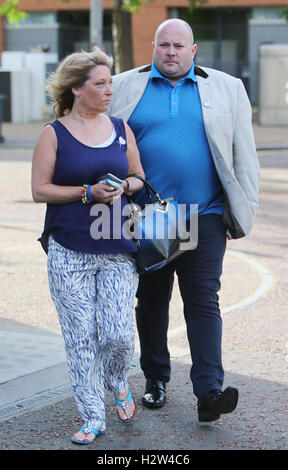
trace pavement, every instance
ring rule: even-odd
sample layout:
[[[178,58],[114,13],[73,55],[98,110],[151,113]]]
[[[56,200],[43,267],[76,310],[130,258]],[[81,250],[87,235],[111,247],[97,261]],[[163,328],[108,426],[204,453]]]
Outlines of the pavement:
[[[254,228],[247,238],[230,241],[224,263],[221,290],[219,294],[223,321],[223,360],[226,373],[224,386],[233,385],[239,389],[240,396],[237,410],[210,425],[200,426],[197,420],[196,403],[189,377],[191,362],[183,318],[181,298],[176,280],[171,305],[169,332],[169,346],[172,363],[172,377],[167,387],[167,405],[159,410],[148,410],[141,406],[141,398],[145,382],[139,366],[139,342],[136,335],[135,357],[129,374],[130,386],[139,406],[138,418],[132,423],[123,425],[117,418],[112,395],[106,394],[107,431],[90,447],[74,446],[69,438],[82,424],[72,396],[65,359],[64,345],[56,313],[49,294],[46,267],[46,257],[37,240],[43,225],[45,206],[32,203],[30,187],[31,161],[34,144],[43,126],[42,121],[23,124],[2,123],[4,142],[0,144],[0,274],[1,286],[0,309],[0,451],[31,450],[96,450],[96,463],[105,464],[119,463],[127,466],[149,464],[187,464],[192,462],[192,452],[202,450],[288,450],[288,400],[287,377],[288,367],[287,256],[288,131],[286,127],[263,127],[254,122],[254,130],[262,171],[260,205]],[[116,455],[128,461],[116,461]]]

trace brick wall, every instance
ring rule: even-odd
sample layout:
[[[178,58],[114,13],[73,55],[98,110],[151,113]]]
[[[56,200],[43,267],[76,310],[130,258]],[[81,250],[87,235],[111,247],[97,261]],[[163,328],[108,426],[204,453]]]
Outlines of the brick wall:
[[[208,0],[202,7],[236,7],[243,6],[241,7],[272,6],[288,6],[288,0]],[[160,5],[164,5],[167,7],[188,7],[188,0],[155,0],[155,4],[156,3]],[[200,3],[197,5],[201,5]]]
[[[150,63],[152,55],[152,43],[157,26],[168,17],[167,14],[168,8],[175,7],[187,7],[188,4],[188,0],[157,0],[152,3],[140,8],[137,14],[133,15],[132,26],[133,49],[134,63],[135,67],[145,64]],[[270,6],[275,5],[275,0],[208,0],[206,7],[226,6],[250,6]],[[277,0],[277,4],[288,5],[288,0]]]
[[[167,9],[165,5],[162,6],[155,4],[140,9],[137,15],[133,15],[132,22],[132,31],[133,49],[134,63],[135,67],[150,63],[152,58],[152,42],[154,39],[155,32],[159,24],[163,21],[167,19]]]
[[[188,6],[188,0],[156,0],[152,3],[141,7],[137,14],[133,14],[132,19],[132,32],[134,55],[134,64],[137,66],[151,62],[152,52],[152,43],[155,31],[158,25],[167,18],[167,8],[172,7],[184,7]],[[19,8],[27,12],[32,11],[78,10],[88,10],[90,5],[90,0],[74,0],[64,3],[59,0],[49,0],[49,4],[46,0],[19,0]],[[258,6],[275,6],[275,2],[279,6],[288,6],[288,0],[208,0],[204,7],[217,7]],[[0,54],[3,49],[3,22],[0,16]],[[113,0],[103,0],[103,9],[112,9],[114,4]],[[0,0],[0,5],[4,1]]]
[[[88,10],[90,7],[90,0],[70,0],[66,2],[59,0],[49,0],[49,2],[46,0],[19,0],[19,9],[26,11],[45,11],[68,10]],[[114,0],[103,0],[103,8],[108,9],[113,8]],[[0,0],[1,5],[2,0]]]

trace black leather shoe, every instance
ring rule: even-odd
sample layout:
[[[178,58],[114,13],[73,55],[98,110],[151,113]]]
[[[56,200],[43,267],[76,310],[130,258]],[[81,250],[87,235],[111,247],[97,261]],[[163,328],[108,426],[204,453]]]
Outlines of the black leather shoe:
[[[201,399],[198,402],[198,417],[200,422],[210,422],[219,419],[221,414],[229,413],[233,411],[236,407],[238,402],[238,390],[233,387],[227,387],[223,392],[219,390],[212,390]]]
[[[152,408],[162,407],[165,404],[166,400],[166,383],[158,380],[150,379],[148,378],[146,381],[146,387],[144,396],[142,398],[142,402],[145,407]]]

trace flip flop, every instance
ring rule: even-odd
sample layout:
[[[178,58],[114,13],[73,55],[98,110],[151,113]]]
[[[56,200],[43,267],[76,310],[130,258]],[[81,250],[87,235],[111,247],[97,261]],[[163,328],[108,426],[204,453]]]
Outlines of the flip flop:
[[[84,426],[79,430],[81,431],[85,434],[89,434],[90,433],[94,434],[94,438],[91,440],[79,440],[71,438],[72,443],[83,445],[87,445],[92,444],[95,440],[97,436],[103,434],[103,432],[93,428],[90,430],[85,426]]]
[[[122,401],[116,397],[115,396],[115,401],[116,405],[120,407],[125,411],[125,410],[130,402],[132,400],[134,404],[134,409],[133,413],[131,417],[126,419],[121,417],[118,412],[119,419],[123,422],[130,422],[134,420],[137,415],[138,410],[137,409],[137,405],[130,391],[131,390],[129,390],[126,398]]]

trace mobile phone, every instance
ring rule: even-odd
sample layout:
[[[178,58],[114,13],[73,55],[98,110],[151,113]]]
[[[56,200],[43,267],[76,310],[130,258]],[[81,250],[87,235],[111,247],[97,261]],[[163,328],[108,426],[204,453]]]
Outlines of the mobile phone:
[[[107,174],[101,178],[100,182],[105,182],[116,189],[118,189],[122,186],[123,182],[123,181],[114,175],[110,173]]]

